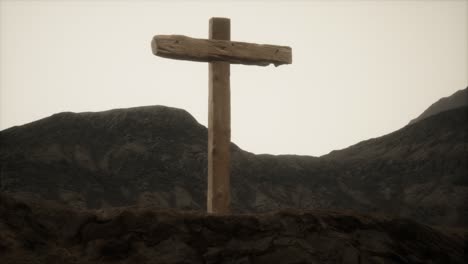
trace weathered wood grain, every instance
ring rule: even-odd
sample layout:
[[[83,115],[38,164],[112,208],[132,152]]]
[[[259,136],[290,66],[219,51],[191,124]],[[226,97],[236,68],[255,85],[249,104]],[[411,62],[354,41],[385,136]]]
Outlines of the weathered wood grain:
[[[209,62],[209,97],[208,138],[208,178],[207,201],[207,209],[208,213],[227,214],[230,212],[230,144],[231,140],[230,113],[230,64],[226,62]],[[230,20],[225,18],[212,18],[210,21],[209,33],[210,39],[215,39],[230,40]]]
[[[291,48],[286,46],[266,45],[234,41],[213,39],[198,39],[180,35],[155,35],[152,41],[152,51],[154,55],[167,58],[193,61],[206,62],[221,61],[236,64],[240,64],[266,66],[270,64],[277,66],[284,64],[292,64],[292,52]]]

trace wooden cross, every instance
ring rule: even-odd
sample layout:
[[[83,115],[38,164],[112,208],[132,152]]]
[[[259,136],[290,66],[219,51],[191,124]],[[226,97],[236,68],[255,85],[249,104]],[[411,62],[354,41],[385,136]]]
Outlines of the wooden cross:
[[[173,59],[186,60],[204,62],[209,62],[209,107],[208,130],[208,176],[207,207],[208,213],[228,214],[230,210],[230,181],[229,177],[230,161],[230,138],[231,134],[230,121],[230,63],[265,66],[270,64],[279,65],[292,63],[292,52],[290,47],[270,45],[263,45],[250,43],[230,41],[230,20],[226,18],[211,18],[209,22],[209,39],[197,39],[179,35],[155,35],[151,43],[153,55]]]

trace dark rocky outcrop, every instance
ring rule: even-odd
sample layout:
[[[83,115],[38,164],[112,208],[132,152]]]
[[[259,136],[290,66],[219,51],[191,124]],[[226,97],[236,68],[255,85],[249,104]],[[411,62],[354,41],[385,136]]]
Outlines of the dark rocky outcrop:
[[[150,106],[93,113],[62,113],[19,127],[14,127],[0,132],[0,182],[2,192],[24,197],[35,197],[57,201],[78,208],[101,208],[134,205],[200,210],[205,208],[207,130],[184,110],[160,106]],[[367,213],[381,213],[393,216],[407,217],[427,224],[457,227],[466,227],[468,222],[468,140],[468,107],[438,113],[383,137],[365,141],[346,149],[333,152],[320,158],[290,155],[255,155],[232,145],[232,196],[234,212],[262,212],[284,208],[350,210]]]
[[[292,210],[253,215],[216,216],[195,212],[132,207],[128,208],[116,208],[98,211],[71,209],[50,202],[28,199],[18,200],[0,194],[0,262],[5,264],[28,263],[187,263],[280,263],[284,264],[315,263],[345,263],[349,264],[384,263],[454,263],[468,263],[467,247],[468,237],[462,233],[455,234],[449,230],[438,230],[409,220],[330,211],[296,211]]]
[[[206,151],[206,129],[184,110],[160,106],[119,109],[97,113],[62,113],[19,127],[11,128],[1,132],[1,187],[3,191],[22,192],[31,195],[37,195],[46,199],[59,200],[78,207],[95,208],[133,204],[138,201],[147,201],[162,207],[201,208],[200,202],[203,195],[204,179],[201,175],[205,169]]]
[[[415,119],[411,120],[409,124],[413,124],[430,116],[435,115],[442,112],[457,108],[462,107],[468,106],[468,86],[467,88],[460,90],[456,92],[450,96],[439,99],[438,101],[434,103],[419,116]]]

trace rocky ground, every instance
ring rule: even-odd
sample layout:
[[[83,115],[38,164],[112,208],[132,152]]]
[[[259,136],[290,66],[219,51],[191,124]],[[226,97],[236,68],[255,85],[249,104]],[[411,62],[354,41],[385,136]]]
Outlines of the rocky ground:
[[[80,210],[64,207],[52,201],[30,200],[18,200],[3,194],[0,198],[0,263],[199,263],[334,263],[444,263],[467,263],[468,236],[459,230],[455,233],[439,230],[409,220],[331,211],[280,211],[264,214],[249,214],[226,216],[214,216],[192,211],[159,210],[154,208],[131,207],[102,210]]]

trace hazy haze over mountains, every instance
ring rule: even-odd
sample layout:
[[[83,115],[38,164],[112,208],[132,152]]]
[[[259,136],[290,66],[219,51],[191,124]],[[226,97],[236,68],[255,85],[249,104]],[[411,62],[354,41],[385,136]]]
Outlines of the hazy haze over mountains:
[[[231,17],[232,40],[292,46],[293,64],[280,67],[255,67],[231,65],[232,140],[240,147],[254,153],[293,154],[320,156],[369,138],[384,135],[402,127],[438,99],[465,87],[468,82],[468,1],[284,1],[243,1],[227,0],[167,1],[38,1],[32,0],[0,1],[0,129],[24,124],[64,111],[81,112],[133,107],[145,105],[165,105],[187,110],[202,125],[207,125],[208,73],[206,64],[158,58],[151,54],[150,41],[155,34],[180,34],[200,38],[208,37],[208,19],[213,16]]]

